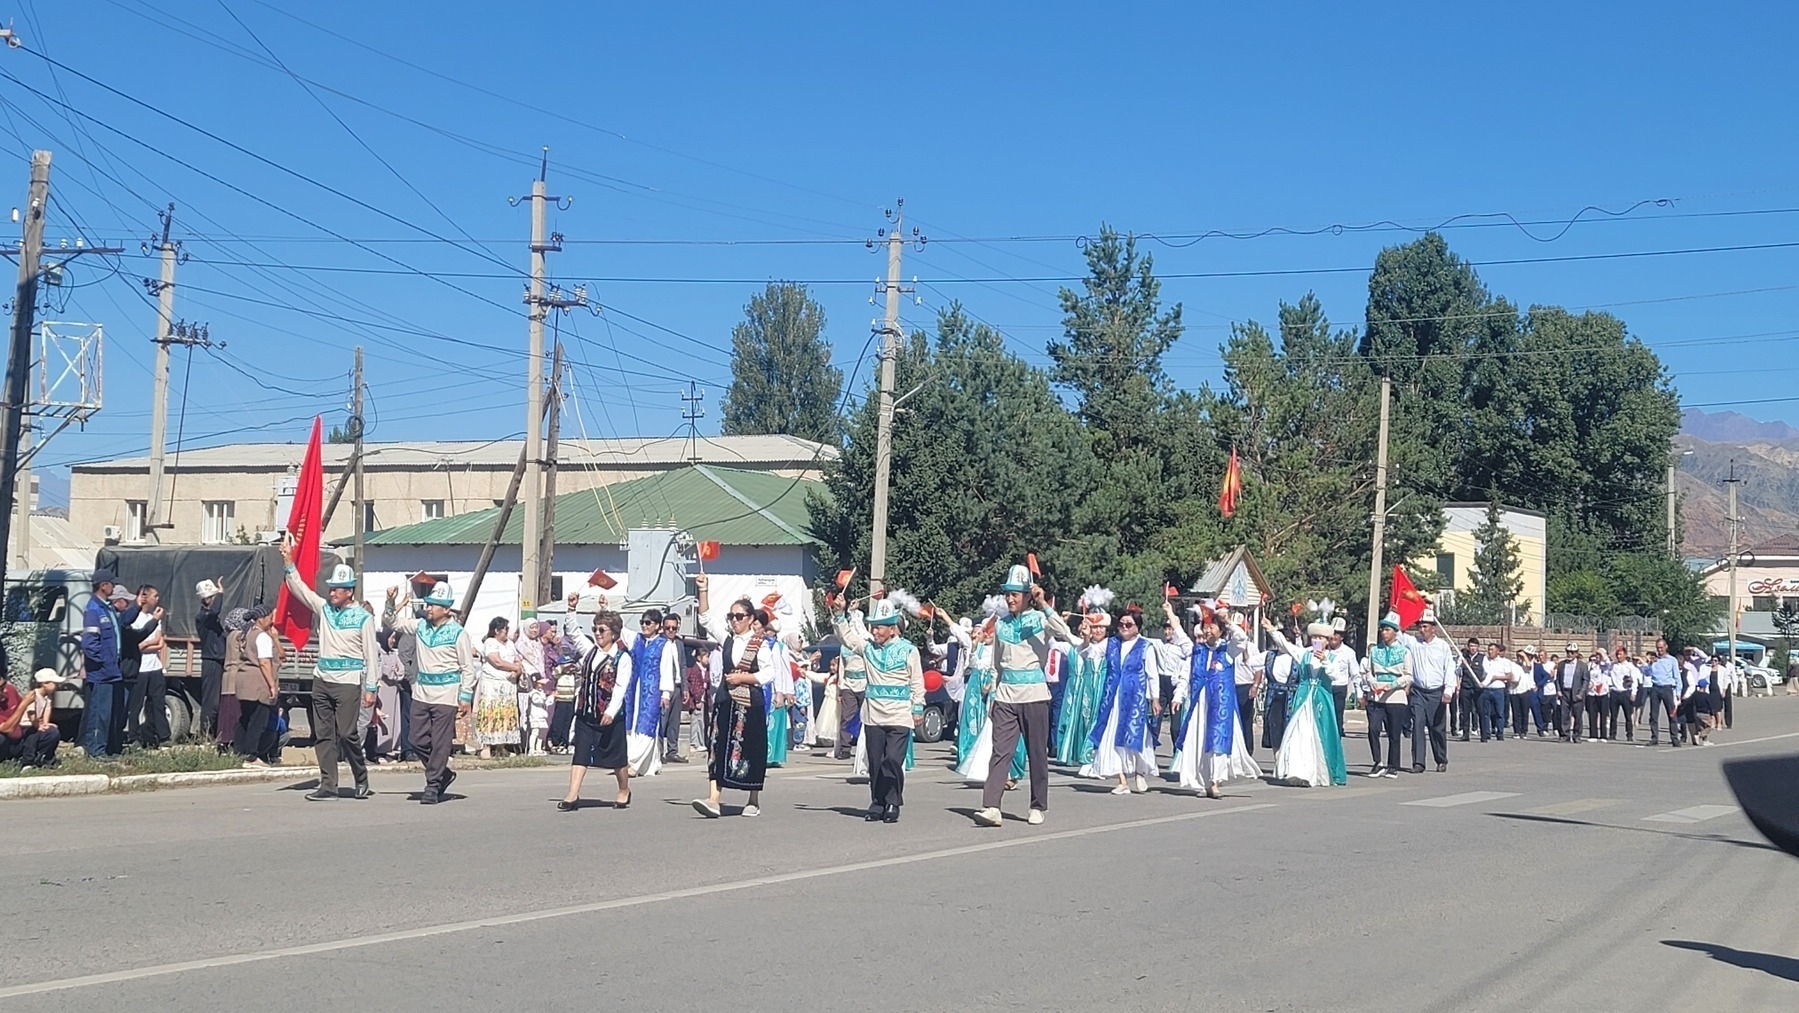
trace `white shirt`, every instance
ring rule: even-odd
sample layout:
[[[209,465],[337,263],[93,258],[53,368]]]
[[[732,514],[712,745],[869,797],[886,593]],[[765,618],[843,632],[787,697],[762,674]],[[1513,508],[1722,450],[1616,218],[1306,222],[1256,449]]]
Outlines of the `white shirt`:
[[[1612,665],[1608,674],[1608,680],[1611,691],[1618,692],[1633,690],[1645,682],[1643,675],[1632,662],[1616,662]]]
[[[273,660],[275,656],[275,648],[272,636],[266,631],[259,631],[254,640],[256,656],[258,660]]]
[[[160,629],[157,634],[145,640],[142,646],[143,651],[139,669],[140,673],[151,673],[164,671],[164,666],[161,651],[163,641]],[[144,612],[131,624],[134,630],[141,631],[159,621],[148,612]]]
[[[1291,656],[1283,652],[1277,651],[1272,653],[1274,657],[1269,673],[1269,677],[1274,683],[1284,686],[1288,686],[1292,683],[1294,675],[1294,662]]]
[[[1358,665],[1358,659],[1355,651],[1346,645],[1326,650],[1326,666],[1332,687],[1346,687],[1350,684]]]
[[[1456,670],[1458,656],[1454,648],[1439,635],[1428,642],[1403,631],[1397,639],[1407,650],[1411,661],[1414,687],[1421,691],[1442,693],[1446,699],[1456,690]]]

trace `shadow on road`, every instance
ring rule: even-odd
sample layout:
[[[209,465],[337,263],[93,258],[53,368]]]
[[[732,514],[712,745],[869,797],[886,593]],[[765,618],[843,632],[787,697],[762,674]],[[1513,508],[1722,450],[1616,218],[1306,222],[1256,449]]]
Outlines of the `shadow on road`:
[[[804,812],[830,812],[863,820],[868,811],[868,807],[840,806],[817,806],[796,804],[793,809]]]
[[[1799,960],[1792,957],[1736,949],[1718,944],[1679,940],[1662,940],[1662,945],[1705,953],[1715,960],[1742,968],[1762,971],[1776,977],[1791,981],[1799,982]]]
[[[1489,812],[1485,814],[1492,817],[1519,821],[1589,827],[1676,837],[1681,839],[1724,844],[1757,850],[1780,851],[1779,847],[1763,842],[1742,840],[1714,834],[1698,834],[1659,829],[1594,822],[1561,817],[1534,814]]]

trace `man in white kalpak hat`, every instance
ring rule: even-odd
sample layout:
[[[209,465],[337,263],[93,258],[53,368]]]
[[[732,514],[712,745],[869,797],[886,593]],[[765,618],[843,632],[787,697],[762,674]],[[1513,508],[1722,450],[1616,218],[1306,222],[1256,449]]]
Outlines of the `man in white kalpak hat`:
[[[1025,565],[1012,566],[1002,587],[1008,611],[995,620],[995,665],[998,675],[990,721],[992,729],[992,757],[983,789],[983,808],[973,816],[978,825],[1000,827],[1002,816],[999,804],[1003,796],[1014,750],[1021,736],[1027,744],[1030,791],[1029,824],[1043,824],[1047,807],[1051,696],[1045,668],[1051,637],[1072,641],[1072,632],[1048,604],[1043,591]]]
[[[285,565],[285,583],[289,593],[311,610],[317,621],[318,636],[310,719],[320,773],[319,787],[304,797],[309,801],[338,800],[338,770],[340,759],[348,762],[354,778],[354,799],[366,799],[371,796],[364,753],[358,732],[358,720],[363,703],[373,704],[379,683],[379,647],[375,616],[355,601],[356,575],[349,565],[335,565],[322,598],[296,570],[291,539],[284,540],[281,549]]]
[[[862,734],[870,771],[871,805],[864,819],[896,824],[903,803],[904,767],[913,728],[922,721],[925,699],[922,665],[916,647],[900,637],[900,614],[892,601],[883,599],[872,602],[865,627],[858,617],[833,614],[833,622],[846,654],[860,655],[866,662],[866,693],[862,708]]]
[[[410,715],[413,751],[424,760],[426,783],[419,800],[424,804],[438,804],[457,775],[449,766],[457,718],[470,712],[482,662],[469,635],[455,618],[453,591],[446,581],[437,581],[423,601],[423,619],[400,610],[409,601],[399,597],[399,588],[389,588],[384,616],[385,625],[416,638],[417,672]]]

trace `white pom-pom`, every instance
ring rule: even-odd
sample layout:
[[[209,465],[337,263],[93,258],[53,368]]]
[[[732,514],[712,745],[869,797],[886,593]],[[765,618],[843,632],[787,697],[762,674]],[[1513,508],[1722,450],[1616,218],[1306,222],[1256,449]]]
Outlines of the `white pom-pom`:
[[[918,616],[922,609],[922,603],[913,595],[904,589],[893,589],[888,592],[887,597],[895,607],[914,617]]]
[[[1004,618],[1010,615],[1010,609],[1004,595],[992,595],[983,600],[982,610],[985,615],[991,618]]]
[[[1090,610],[1105,610],[1115,598],[1114,592],[1107,588],[1096,585],[1088,587],[1081,596]]]

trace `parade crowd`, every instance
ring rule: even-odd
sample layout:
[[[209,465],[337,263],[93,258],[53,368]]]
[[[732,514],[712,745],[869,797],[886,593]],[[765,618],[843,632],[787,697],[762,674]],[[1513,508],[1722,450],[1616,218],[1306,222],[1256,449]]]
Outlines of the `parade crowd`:
[[[1111,591],[1089,586],[1073,611],[1059,612],[1030,567],[1015,565],[977,618],[958,619],[901,591],[850,603],[841,587],[825,596],[832,636],[807,646],[787,602],[738,598],[715,611],[706,575],[696,576],[697,616],[646,610],[630,624],[598,594],[570,594],[561,621],[491,618],[479,640],[461,625],[451,587],[439,581],[416,604],[393,588],[380,612],[354,600],[355,572],[339,564],[321,594],[305,584],[285,547],[287,591],[318,616],[318,650],[310,717],[321,781],[308,800],[339,799],[339,763],[351,768],[353,798],[369,798],[368,765],[416,759],[426,768],[420,802],[441,802],[454,779],[452,752],[570,756],[570,780],[559,810],[577,811],[587,769],[613,774],[615,810],[631,805],[631,781],[704,752],[709,789],[692,807],[707,819],[722,816],[724,791],[747,793],[741,815],[758,816],[767,769],[824,738],[870,784],[869,821],[897,822],[927,696],[927,672],[952,702],[956,771],[984,789],[975,823],[999,827],[1004,793],[1026,783],[1028,824],[1045,821],[1052,762],[1128,796],[1165,779],[1217,799],[1228,781],[1264,777],[1255,746],[1271,753],[1275,782],[1315,787],[1347,783],[1346,712],[1365,710],[1370,777],[1448,770],[1450,742],[1554,737],[1563,743],[1635,742],[1706,745],[1713,727],[1729,727],[1744,676],[1726,659],[1656,643],[1652,656],[1566,647],[1555,653],[1470,639],[1457,651],[1427,607],[1407,631],[1390,611],[1365,657],[1344,642],[1345,617],[1325,614],[1285,630],[1264,618],[1265,648],[1242,613],[1219,601],[1114,609]],[[86,707],[77,743],[90,757],[116,754],[128,740],[153,748],[169,738],[158,707],[144,708],[166,663],[158,589],[129,590],[101,573],[83,635]],[[267,607],[220,610],[217,581],[197,586],[205,690],[200,730],[251,767],[278,763],[287,735],[277,675],[284,648]],[[53,672],[34,691],[0,700],[5,758],[53,766],[61,732],[48,719]],[[924,623],[924,654],[902,633],[908,623]]]

